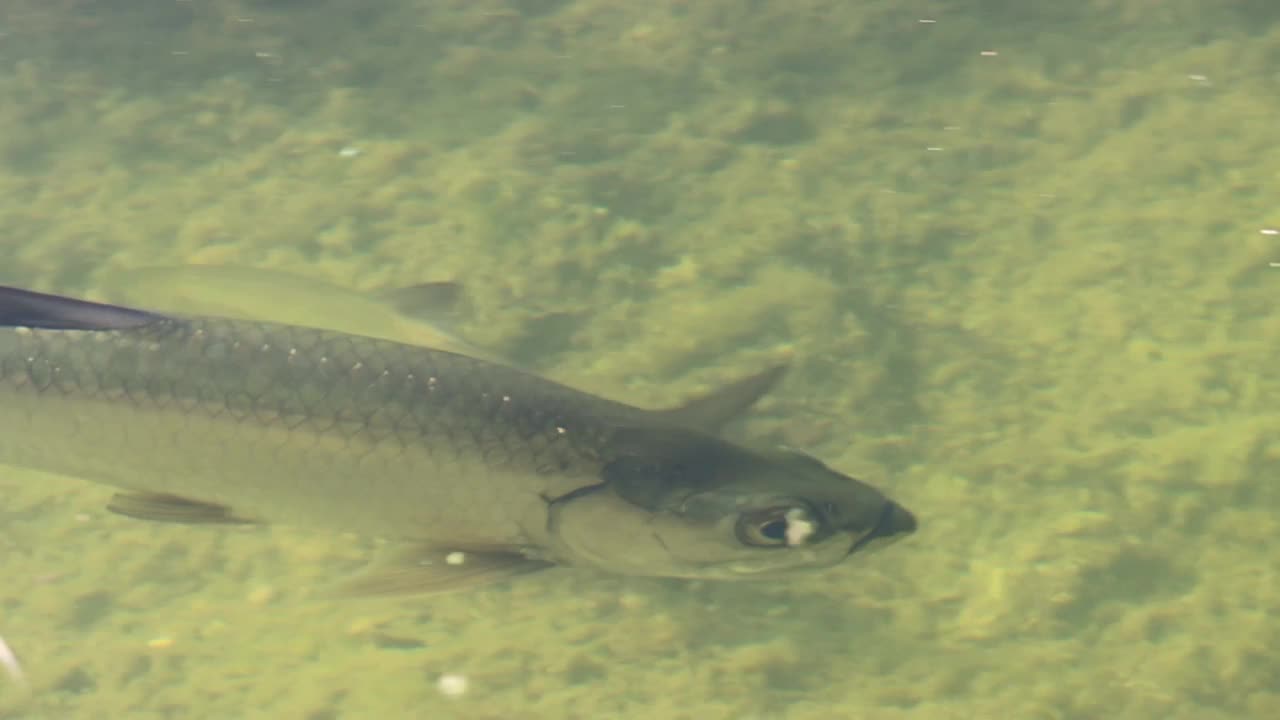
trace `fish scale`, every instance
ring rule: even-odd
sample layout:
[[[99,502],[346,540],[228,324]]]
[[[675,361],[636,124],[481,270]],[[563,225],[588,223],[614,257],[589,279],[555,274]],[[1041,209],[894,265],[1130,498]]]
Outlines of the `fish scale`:
[[[330,523],[357,532],[417,540],[426,526],[465,543],[471,536],[518,544],[534,542],[540,528],[522,526],[529,507],[596,482],[604,458],[589,443],[601,440],[601,429],[591,427],[586,416],[626,419],[627,408],[509,368],[442,351],[310,329],[233,320],[165,318],[135,329],[99,331],[12,329],[0,331],[0,395],[7,410],[0,414],[0,454],[11,463],[69,475],[104,474],[123,486],[230,505],[248,517],[279,518],[310,525]],[[377,507],[356,515],[332,499],[354,495]],[[476,508],[512,506],[512,497],[493,503],[513,488],[523,490],[511,511],[485,514]],[[326,495],[323,504],[293,497],[293,485]],[[460,511],[466,514],[466,526],[442,528]],[[228,456],[239,458],[234,476],[227,471]],[[405,507],[406,487],[409,493],[421,507]],[[116,472],[104,458],[125,459]],[[431,479],[447,481],[433,493]],[[12,420],[20,407],[27,422]],[[529,484],[530,471],[544,481]]]

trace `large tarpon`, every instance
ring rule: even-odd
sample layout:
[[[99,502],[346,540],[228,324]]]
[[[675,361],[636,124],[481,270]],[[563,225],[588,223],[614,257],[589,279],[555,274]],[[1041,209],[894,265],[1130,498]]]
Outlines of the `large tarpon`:
[[[914,517],[879,491],[796,451],[738,446],[715,432],[767,390],[782,372],[777,367],[671,411],[649,411],[597,397],[507,366],[446,351],[324,330],[222,318],[175,316],[0,287],[0,462],[73,476],[117,487],[109,508],[131,517],[193,523],[281,523],[381,537],[405,544],[398,560],[352,585],[359,592],[417,592],[464,587],[555,565],[582,566],[621,574],[718,579],[770,577],[786,571],[834,565],[858,550],[914,532]]]

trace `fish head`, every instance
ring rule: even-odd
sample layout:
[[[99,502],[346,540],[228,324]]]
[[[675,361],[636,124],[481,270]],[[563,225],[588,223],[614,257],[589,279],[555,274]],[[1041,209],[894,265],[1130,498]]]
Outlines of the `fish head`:
[[[559,563],[592,566],[620,574],[712,579],[768,578],[838,564],[853,554],[888,544],[915,531],[915,516],[872,486],[835,471],[809,455],[786,449],[748,449],[698,432],[649,430],[621,443],[629,449],[604,465],[602,483],[552,504],[550,529]]]

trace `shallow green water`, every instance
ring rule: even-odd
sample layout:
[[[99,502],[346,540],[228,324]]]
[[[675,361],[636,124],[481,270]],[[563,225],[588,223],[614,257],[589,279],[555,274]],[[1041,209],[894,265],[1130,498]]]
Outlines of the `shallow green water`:
[[[7,469],[0,473],[0,633],[22,658],[32,689],[0,683],[0,718],[861,718],[1280,718],[1280,629],[1271,615],[1280,602],[1280,426],[1275,303],[1280,241],[1280,5],[1247,1],[933,2],[491,0],[121,2],[10,0],[0,7],[0,282],[77,294],[93,292],[116,270],[213,261],[285,270],[364,290],[447,278],[467,285],[466,337],[559,379],[640,404],[660,405],[794,352],[793,375],[736,434],[798,446],[893,493],[921,516],[921,532],[880,554],[788,583],[726,585],[615,578],[560,570],[470,595],[395,602],[331,601],[322,588],[362,564],[368,541],[278,528],[245,532],[149,526],[105,513],[105,487]],[[446,698],[436,680],[449,672],[469,678],[467,694]]]

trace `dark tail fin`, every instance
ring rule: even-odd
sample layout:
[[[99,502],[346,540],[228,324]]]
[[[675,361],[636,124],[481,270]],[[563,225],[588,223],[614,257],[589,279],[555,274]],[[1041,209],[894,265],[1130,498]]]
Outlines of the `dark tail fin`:
[[[142,311],[124,307],[96,303],[60,296],[46,294],[0,285],[0,327],[24,327],[40,329],[73,330],[121,330],[145,325],[164,317]]]

